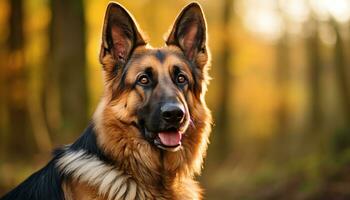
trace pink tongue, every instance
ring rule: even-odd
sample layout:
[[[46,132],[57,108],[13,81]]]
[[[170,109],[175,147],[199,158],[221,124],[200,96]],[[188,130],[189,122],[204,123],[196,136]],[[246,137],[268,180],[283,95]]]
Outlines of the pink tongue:
[[[160,138],[162,144],[168,146],[176,146],[180,144],[181,144],[181,138],[182,136],[180,132],[176,131],[177,132],[162,132],[158,133],[158,137]]]

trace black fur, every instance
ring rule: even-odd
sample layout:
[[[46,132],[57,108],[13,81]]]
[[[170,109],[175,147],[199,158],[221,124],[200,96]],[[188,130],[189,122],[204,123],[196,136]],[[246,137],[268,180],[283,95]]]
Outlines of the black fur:
[[[97,156],[98,158],[107,163],[111,163],[112,161],[108,157],[104,155],[100,148],[98,147],[96,137],[94,130],[93,124],[90,124],[86,129],[82,135],[71,145],[69,146],[68,151],[73,151],[84,150],[89,154]]]
[[[1,200],[23,200],[27,199],[34,200],[59,200],[64,199],[63,190],[62,192],[61,184],[62,178],[59,173],[55,166],[55,161],[61,155],[56,155],[46,166],[32,175],[22,183],[3,197],[2,196]]]
[[[164,54],[165,53],[159,50],[157,50],[155,54],[156,58],[162,63],[164,62],[166,55]]]
[[[91,123],[88,127],[77,141],[70,145],[62,148],[57,149],[54,153],[53,159],[43,168],[33,174],[23,182],[15,188],[0,199],[1,200],[64,200],[64,195],[63,191],[61,187],[62,181],[67,177],[59,172],[55,164],[59,158],[70,151],[85,150],[89,154],[94,155],[98,157],[102,160],[106,162],[111,162],[102,152],[98,147],[96,140],[96,136],[92,125]]]

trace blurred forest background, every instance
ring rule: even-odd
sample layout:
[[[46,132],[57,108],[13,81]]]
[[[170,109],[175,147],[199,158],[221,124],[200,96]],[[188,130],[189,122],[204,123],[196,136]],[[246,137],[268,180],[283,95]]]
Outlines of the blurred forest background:
[[[207,96],[207,101],[215,117],[215,124],[203,173],[199,180],[206,189],[206,199],[324,199],[331,200],[350,199],[350,0],[220,0],[210,1],[200,0],[208,20],[209,40],[213,61],[210,73],[213,77]],[[102,89],[101,68],[98,59],[102,22],[108,0],[0,0],[0,196],[48,162],[53,147],[73,142],[87,125],[100,97]],[[163,46],[163,36],[179,12],[189,1],[138,0],[134,1],[122,0],[122,4],[133,14],[143,30],[148,33],[152,46]]]

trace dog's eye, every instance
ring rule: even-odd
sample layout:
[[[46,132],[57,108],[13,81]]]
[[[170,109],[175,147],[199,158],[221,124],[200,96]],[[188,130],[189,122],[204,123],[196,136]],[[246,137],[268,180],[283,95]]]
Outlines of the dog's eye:
[[[177,76],[177,83],[178,83],[182,84],[186,82],[187,80],[185,76],[186,75],[180,74]]]
[[[145,74],[141,75],[140,75],[138,79],[138,83],[142,84],[143,85],[148,85],[150,82],[149,77]]]

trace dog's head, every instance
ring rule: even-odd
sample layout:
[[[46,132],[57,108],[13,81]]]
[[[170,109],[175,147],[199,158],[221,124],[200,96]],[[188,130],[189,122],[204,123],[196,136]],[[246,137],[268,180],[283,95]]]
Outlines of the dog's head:
[[[202,10],[197,3],[193,3],[184,8],[176,20],[166,41],[166,45],[161,48],[153,48],[148,45],[132,16],[121,6],[115,3],[110,3],[107,9],[104,23],[100,56],[100,61],[103,66],[105,86],[103,109],[108,118],[104,120],[113,124],[113,120],[123,124],[136,127],[139,135],[133,135],[133,137],[144,140],[161,149],[171,151],[175,151],[179,149],[190,126],[195,126],[196,118],[200,113],[196,108],[204,103],[204,94],[206,86],[206,67],[208,59],[206,28],[206,24]]]

